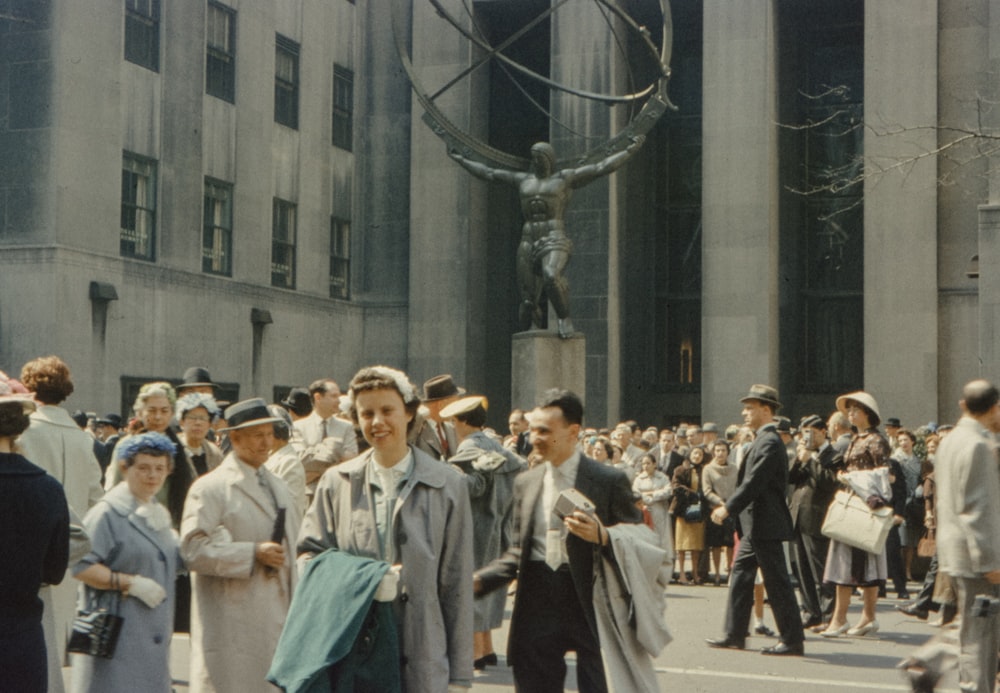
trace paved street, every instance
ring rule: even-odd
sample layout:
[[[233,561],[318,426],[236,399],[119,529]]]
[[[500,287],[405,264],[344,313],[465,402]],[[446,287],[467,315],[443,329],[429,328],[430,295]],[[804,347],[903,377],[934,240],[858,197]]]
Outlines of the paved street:
[[[805,658],[775,658],[762,656],[756,651],[774,642],[773,638],[755,637],[748,639],[748,651],[720,651],[707,648],[703,638],[720,635],[727,591],[725,587],[686,587],[671,585],[668,594],[667,619],[675,639],[656,660],[662,690],[689,693],[739,692],[744,693],[785,693],[855,691],[909,691],[908,687],[893,666],[937,630],[893,610],[896,600],[880,600],[878,614],[881,629],[876,637],[828,640],[808,632]],[[509,692],[513,690],[512,677],[501,656],[501,667],[489,669],[476,678],[473,690],[484,693]],[[186,691],[188,651],[187,637],[178,637],[174,639],[173,668],[178,693]],[[957,691],[956,678],[952,672],[938,690],[949,692]],[[506,629],[495,633],[495,643],[502,648],[507,638]],[[852,622],[857,620],[861,606],[853,604],[850,616]],[[571,665],[567,690],[576,691]],[[765,610],[767,626],[775,627],[770,611]]]

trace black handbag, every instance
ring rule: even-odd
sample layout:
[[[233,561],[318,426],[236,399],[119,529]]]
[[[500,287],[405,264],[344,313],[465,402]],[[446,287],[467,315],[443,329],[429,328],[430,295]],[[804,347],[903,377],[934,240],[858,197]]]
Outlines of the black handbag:
[[[703,522],[702,501],[701,495],[699,492],[697,499],[687,506],[684,511],[683,516],[685,522],[692,523]]]
[[[74,619],[67,649],[71,652],[109,659],[113,657],[124,620],[119,614],[120,598],[116,592],[112,598],[113,611],[97,605],[97,600],[92,589],[87,588],[88,598],[86,607],[79,609]]]

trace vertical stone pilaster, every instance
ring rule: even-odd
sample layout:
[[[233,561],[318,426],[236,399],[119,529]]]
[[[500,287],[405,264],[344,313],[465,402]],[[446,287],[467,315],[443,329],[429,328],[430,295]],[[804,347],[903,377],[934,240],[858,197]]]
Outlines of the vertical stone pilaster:
[[[753,382],[778,385],[778,191],[777,166],[775,23],[773,4],[767,0],[748,0],[737,4],[722,0],[704,1],[703,194],[703,230],[702,417],[708,420],[732,420],[739,414],[739,399]]]
[[[371,305],[403,306],[408,296],[410,225],[410,143],[411,89],[405,73],[399,65],[392,23],[386,12],[387,3],[362,3],[357,6],[358,77],[355,81],[355,141],[352,231],[352,299]],[[405,367],[407,352],[407,322],[404,311],[399,310],[400,320],[388,320],[372,311],[365,323],[363,350],[368,359]],[[407,34],[410,30],[409,16],[395,16],[399,30]]]
[[[467,379],[467,325],[470,211],[481,206],[471,195],[470,186],[484,194],[485,187],[448,158],[444,142],[421,120],[424,111],[415,103],[411,120],[409,294],[408,366],[415,382],[448,371],[463,386]],[[464,69],[472,58],[472,48],[467,40],[438,17],[431,4],[415,3],[413,7],[413,61],[420,80],[428,90],[434,90]],[[455,85],[436,102],[460,128],[468,128],[470,108],[470,81],[463,81]],[[455,17],[466,17],[460,2],[450,1],[445,3]]]
[[[618,419],[627,390],[622,382],[620,358],[621,300],[618,253],[623,221],[618,209],[616,179],[613,174],[576,191],[566,214],[567,231],[574,244],[574,253],[566,274],[570,283],[571,313],[575,328],[586,335],[586,393],[580,393],[585,400],[588,421],[596,425],[610,424]],[[551,78],[557,82],[606,93],[616,93],[621,83],[619,72],[623,61],[607,19],[588,3],[568,3],[552,15]],[[555,124],[551,125],[551,140],[559,159],[586,151],[597,141],[609,138],[622,124],[613,110],[604,104],[552,91],[551,111],[554,121],[566,124],[572,131]],[[554,329],[555,316],[550,312],[550,327]]]
[[[980,375],[996,383],[1000,377],[1000,307],[1000,275],[995,270],[1000,264],[1000,205],[992,204],[979,206],[979,347],[981,368]]]
[[[881,0],[865,3],[865,153],[866,165],[864,223],[865,253],[864,310],[865,386],[876,398],[884,416],[896,416],[905,422],[927,421],[937,415],[933,394],[938,388],[937,165],[935,156],[925,156],[937,147],[938,99],[938,0]],[[901,24],[898,13],[905,11],[909,20]]]

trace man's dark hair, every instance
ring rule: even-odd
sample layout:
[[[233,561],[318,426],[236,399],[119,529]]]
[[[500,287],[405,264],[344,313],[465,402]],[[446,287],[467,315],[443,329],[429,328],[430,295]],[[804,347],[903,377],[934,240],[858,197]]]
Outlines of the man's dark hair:
[[[633,435],[640,427],[637,421],[633,420],[629,420],[624,422],[629,428]]]
[[[553,388],[543,393],[542,398],[537,407],[544,408],[554,407],[559,408],[568,424],[576,424],[581,425],[583,420],[583,403],[577,394],[565,389]]]
[[[995,385],[988,381],[980,379],[972,381],[963,387],[963,400],[968,411],[973,415],[981,415],[987,412],[1000,401],[1000,392]]]
[[[331,390],[329,386],[331,383],[336,386],[336,381],[330,378],[323,378],[313,382],[309,387],[309,393],[312,398],[318,393],[324,394]]]

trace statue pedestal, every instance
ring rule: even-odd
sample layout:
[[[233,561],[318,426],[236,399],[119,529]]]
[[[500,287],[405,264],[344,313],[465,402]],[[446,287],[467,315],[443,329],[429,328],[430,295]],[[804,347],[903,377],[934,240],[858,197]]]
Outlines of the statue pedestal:
[[[556,332],[537,330],[515,333],[512,338],[512,368],[511,372],[512,388],[512,408],[531,409],[538,403],[543,392],[551,388],[564,388],[572,391],[583,399],[586,391],[586,340],[583,334],[578,332],[567,339],[560,338]]]

